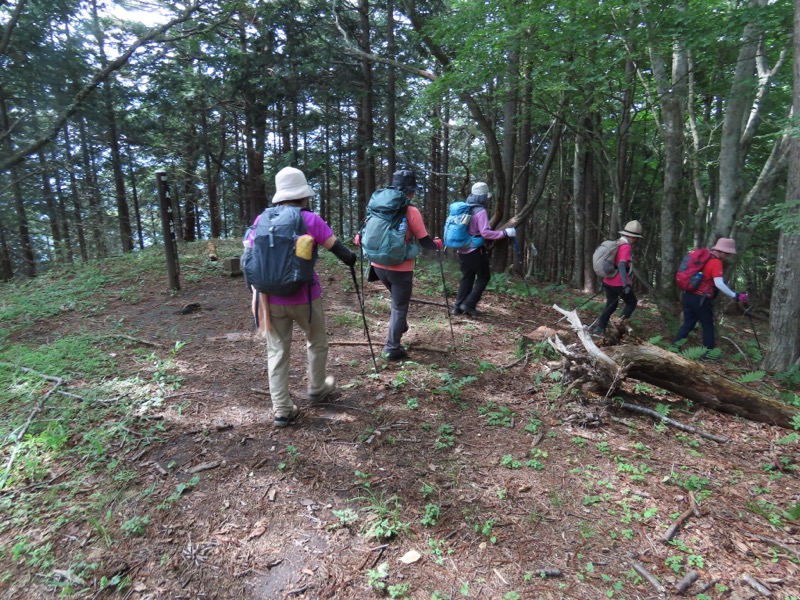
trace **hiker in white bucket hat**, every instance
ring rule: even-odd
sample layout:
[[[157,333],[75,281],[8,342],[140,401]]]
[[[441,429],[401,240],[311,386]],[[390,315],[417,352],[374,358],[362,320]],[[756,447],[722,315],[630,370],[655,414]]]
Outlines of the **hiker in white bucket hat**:
[[[267,342],[269,388],[273,411],[273,426],[280,428],[286,427],[300,416],[301,410],[293,403],[289,388],[291,345],[295,323],[304,333],[306,338],[307,370],[307,384],[306,399],[313,404],[323,401],[335,388],[335,379],[327,374],[328,341],[322,302],[322,289],[316,273],[296,291],[278,292],[264,285],[272,277],[286,271],[274,265],[285,265],[287,260],[286,251],[310,261],[316,260],[318,246],[322,246],[352,269],[356,262],[357,256],[337,239],[329,225],[318,215],[307,208],[309,199],[315,195],[303,172],[293,167],[284,167],[275,176],[276,191],[271,206],[258,216],[244,239],[243,270],[253,288],[252,308],[257,328]],[[270,240],[271,236],[280,237],[286,223],[291,223],[295,234],[300,233],[288,249],[286,245]],[[245,258],[251,265],[267,265],[259,268],[244,266]],[[265,293],[256,288],[256,279],[262,282],[261,288]]]

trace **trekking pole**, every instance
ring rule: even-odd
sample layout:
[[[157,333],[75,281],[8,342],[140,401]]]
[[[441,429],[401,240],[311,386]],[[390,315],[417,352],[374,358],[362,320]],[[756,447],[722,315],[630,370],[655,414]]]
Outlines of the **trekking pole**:
[[[364,302],[362,301],[354,266],[350,266],[351,275],[353,280],[360,306],[364,328],[371,354],[374,368],[377,375],[378,372],[376,359],[371,341],[366,319],[364,306]]]
[[[451,332],[451,337],[453,346],[455,349],[455,341],[454,332],[451,313],[447,296],[445,278],[443,266],[442,253],[441,251],[437,251],[438,258],[440,269],[443,287],[443,294],[449,323]]]
[[[527,295],[530,299],[531,293],[530,288],[526,277],[523,260],[519,246],[516,237],[513,237],[513,243],[514,251],[516,252],[518,259],[520,263],[520,268],[523,280],[526,288]]]
[[[744,313],[748,318],[751,324],[751,327],[753,331],[754,336],[759,352],[763,357],[763,352],[758,338],[754,322],[752,316],[752,307],[748,304],[745,309]]]
[[[581,309],[584,307],[595,298],[600,295],[604,291],[602,287],[601,288],[601,289],[591,297],[587,300],[577,307],[572,310],[576,311]],[[566,318],[566,316],[562,316],[556,323],[560,323],[562,320]],[[593,322],[592,325],[594,324]]]

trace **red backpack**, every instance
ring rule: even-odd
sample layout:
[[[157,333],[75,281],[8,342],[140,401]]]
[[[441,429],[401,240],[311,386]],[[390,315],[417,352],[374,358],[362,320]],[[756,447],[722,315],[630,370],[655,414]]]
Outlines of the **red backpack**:
[[[702,270],[712,255],[708,249],[704,247],[693,250],[683,257],[676,275],[676,281],[679,288],[689,292],[696,292],[700,286],[703,280],[703,275]]]

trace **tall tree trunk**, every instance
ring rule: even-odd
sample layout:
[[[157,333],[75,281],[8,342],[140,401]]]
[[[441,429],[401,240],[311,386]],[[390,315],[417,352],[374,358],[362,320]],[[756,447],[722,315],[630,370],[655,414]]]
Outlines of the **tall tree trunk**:
[[[53,173],[58,211],[58,216],[61,227],[63,238],[63,257],[66,262],[71,263],[74,261],[74,256],[71,238],[70,225],[61,175],[61,170],[56,168]],[[57,164],[57,148],[55,144],[51,144],[51,160],[52,164]]]
[[[583,258],[585,251],[585,242],[584,231],[586,230],[585,195],[587,157],[589,153],[587,149],[587,141],[583,132],[578,131],[575,140],[574,156],[572,198],[573,227],[575,244],[573,258],[575,266],[572,278],[572,286],[576,288],[584,288],[584,281]]]
[[[11,179],[11,189],[16,210],[19,241],[19,246],[21,250],[23,263],[22,270],[23,274],[29,277],[36,277],[36,264],[32,241],[30,234],[28,221],[20,179],[19,169],[15,163],[8,168]],[[9,156],[13,153],[14,147],[13,145],[5,95],[4,91],[0,87],[0,130],[4,135],[1,140]]]
[[[95,257],[104,258],[108,254],[105,236],[105,219],[100,200],[93,154],[89,143],[85,117],[81,115],[79,122],[79,127],[83,174],[83,194],[87,197],[89,205],[89,228],[95,248]]]
[[[141,214],[138,197],[138,193],[134,168],[132,154],[128,146],[127,158],[128,156],[128,169],[130,181],[134,211],[134,217],[136,225],[136,230],[138,243],[140,251],[144,249],[143,230]]]
[[[672,51],[672,68],[671,75],[660,49],[653,22],[647,26],[650,37],[649,50],[656,90],[661,101],[661,124],[660,129],[664,145],[665,164],[663,178],[663,197],[661,205],[661,282],[663,293],[670,297],[675,296],[676,290],[673,276],[677,260],[678,223],[674,220],[681,203],[684,160],[684,114],[688,91],[687,83],[688,67],[687,55],[680,39],[673,39],[671,43]],[[645,21],[650,22],[649,3],[642,3],[642,10]],[[686,12],[686,0],[676,0],[675,6],[678,11]]]
[[[64,152],[66,157],[68,173],[69,187],[69,192],[73,213],[73,218],[78,239],[81,260],[84,262],[88,261],[88,251],[82,215],[77,177],[76,176],[77,164],[72,155],[70,128],[69,124],[65,124],[63,129],[64,145]]]
[[[113,175],[114,179],[116,204],[117,208],[117,217],[121,240],[122,252],[127,253],[133,251],[133,235],[122,164],[119,140],[114,109],[111,98],[111,82],[107,81],[103,86],[109,89],[106,93],[106,109],[108,116],[108,131]]]
[[[518,139],[519,174],[512,193],[516,200],[513,213],[519,214],[528,201],[531,168],[532,142],[532,129],[530,105],[533,89],[531,78],[531,67],[527,66],[523,76],[523,89],[520,110],[520,131]],[[527,232],[532,229],[525,222],[517,231],[515,241],[520,251],[514,253],[514,265],[517,272],[524,276],[526,272],[526,258],[528,254]],[[528,273],[534,262],[531,255],[529,262]]]
[[[6,229],[2,221],[0,221],[0,281],[9,281],[13,276],[13,265],[11,260],[11,256],[6,233]]]
[[[219,166],[212,167],[211,152],[209,141],[207,116],[204,110],[201,113],[203,132],[204,157],[206,176],[206,183],[208,198],[210,236],[213,240],[221,237],[221,228],[220,207],[218,191],[218,184],[220,172]],[[221,149],[219,163],[222,163],[224,156],[224,146],[225,138],[223,133],[222,139],[223,145]]]
[[[630,129],[633,121],[633,102],[634,98],[636,70],[633,61],[628,59],[625,66],[625,87],[621,107],[621,117],[618,129],[619,133],[617,138],[616,157],[613,182],[612,181],[613,197],[609,225],[611,231],[619,231],[622,227],[621,208],[624,203],[627,207],[629,196],[629,190],[631,175],[631,163],[629,156]]]
[[[184,223],[182,239],[187,242],[192,242],[198,240],[199,223],[197,177],[200,149],[197,138],[197,132],[194,125],[190,124],[188,128],[184,151],[184,158],[181,170],[183,177],[182,191],[184,211]]]
[[[361,191],[364,203],[376,189],[375,155],[373,109],[373,83],[372,62],[366,58],[362,58],[360,62],[362,74],[362,89],[360,95],[358,119],[358,139],[357,143],[361,146],[359,170],[361,174],[360,182],[363,187]],[[360,26],[360,45],[363,51],[368,54],[371,52],[370,35],[369,0],[359,0],[358,7]]]
[[[386,141],[387,165],[388,173],[393,173],[396,169],[396,71],[394,65],[389,65],[387,75],[386,113],[387,121]],[[397,50],[395,40],[395,35],[394,4],[393,0],[387,0],[386,14],[387,24],[387,49],[388,55],[393,57],[397,55]]]
[[[50,258],[55,262],[65,262],[65,250],[57,205],[50,180],[51,178],[47,161],[43,149],[40,148],[37,152],[39,162],[41,170],[42,184],[42,195],[45,201],[45,205],[51,233],[53,239],[54,255]]]
[[[793,227],[782,227],[780,236],[770,315],[770,333],[765,364],[766,368],[775,371],[784,370],[792,364],[800,366],[800,271],[797,267],[797,258],[800,254],[800,207],[796,201],[800,196],[800,140],[796,133],[790,137],[790,164],[787,191],[788,214],[783,217],[793,222]],[[793,44],[794,48],[793,71],[793,115],[800,115],[800,0],[794,0],[794,23]]]
[[[112,76],[102,83],[102,96],[105,113],[109,147],[111,154],[111,162],[114,181],[117,210],[117,215],[122,251],[125,253],[133,251],[133,238],[123,172],[116,118],[113,101]],[[109,62],[106,55],[104,45],[104,33],[99,24],[96,0],[92,0],[92,24],[97,44],[102,69],[107,69]]]
[[[709,240],[729,236],[734,224],[735,216],[742,199],[742,172],[746,154],[743,145],[744,129],[747,123],[746,117],[752,108],[753,94],[753,80],[756,69],[756,59],[763,27],[758,18],[758,11],[755,11],[751,20],[745,27],[734,71],[733,79],[726,107],[720,143],[719,166],[719,199]],[[750,0],[749,7],[753,9],[766,5],[769,0]]]

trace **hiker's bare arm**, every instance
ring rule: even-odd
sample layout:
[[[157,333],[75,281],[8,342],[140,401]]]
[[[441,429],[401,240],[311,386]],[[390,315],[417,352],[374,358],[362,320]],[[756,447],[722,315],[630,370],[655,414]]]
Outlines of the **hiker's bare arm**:
[[[335,235],[331,235],[322,245],[325,249],[330,250],[331,250],[337,239]]]

